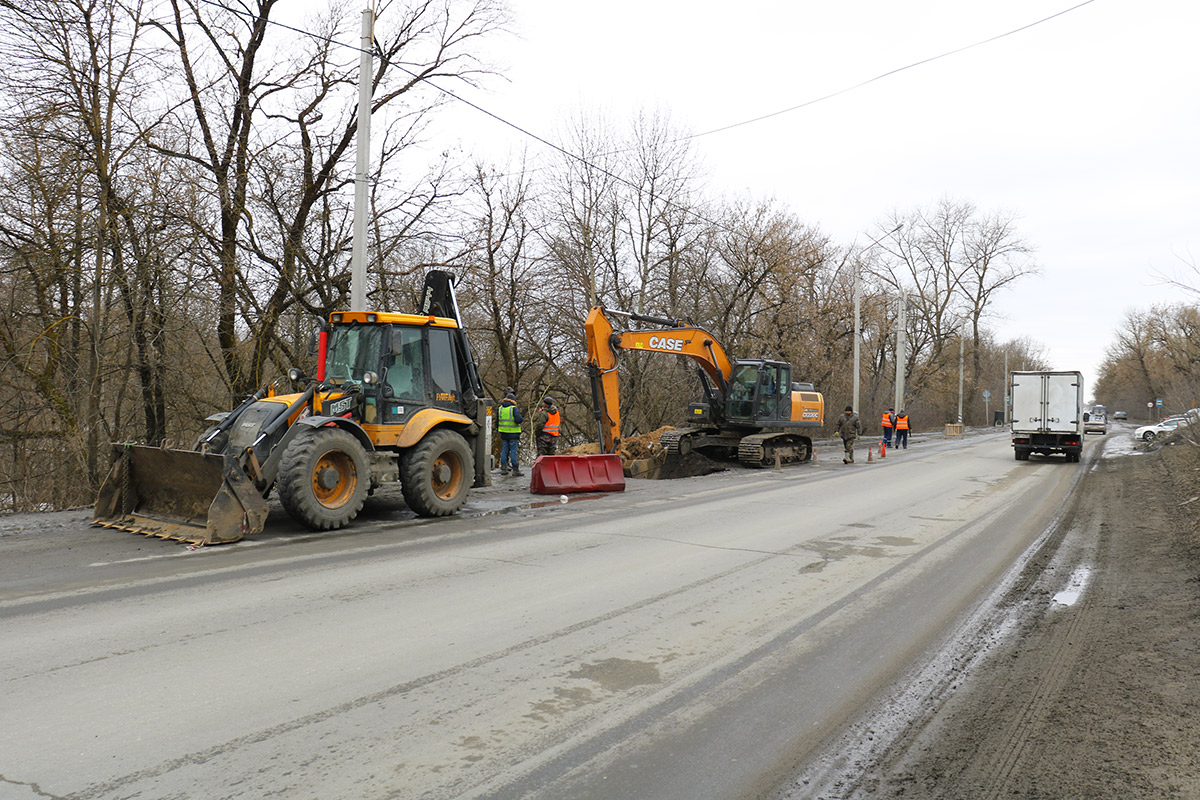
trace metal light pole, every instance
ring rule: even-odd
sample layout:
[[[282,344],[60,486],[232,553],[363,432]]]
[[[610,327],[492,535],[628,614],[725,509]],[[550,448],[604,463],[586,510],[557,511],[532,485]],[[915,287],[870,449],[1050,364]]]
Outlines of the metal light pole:
[[[365,310],[367,222],[366,217],[368,194],[367,178],[369,161],[373,60],[373,10],[369,8],[363,11],[362,23],[357,130],[354,210],[351,273],[351,310]]]
[[[896,227],[874,240],[856,256],[854,276],[854,332],[853,355],[852,406],[856,413],[861,413],[860,402],[860,359],[861,337],[861,259],[864,254],[877,245],[886,237],[896,233],[903,228],[903,223],[899,223]]]

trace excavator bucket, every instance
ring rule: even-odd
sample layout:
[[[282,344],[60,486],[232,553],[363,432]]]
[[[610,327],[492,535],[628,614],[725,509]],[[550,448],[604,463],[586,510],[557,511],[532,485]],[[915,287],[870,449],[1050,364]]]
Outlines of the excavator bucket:
[[[592,455],[568,455],[540,456],[535,460],[531,473],[530,492],[537,494],[562,494],[575,492],[612,491],[622,491],[626,488],[621,458],[615,454],[596,454]]]
[[[263,529],[268,511],[267,504],[232,456],[131,445],[116,445],[116,459],[98,494],[91,524],[201,545],[233,542]]]

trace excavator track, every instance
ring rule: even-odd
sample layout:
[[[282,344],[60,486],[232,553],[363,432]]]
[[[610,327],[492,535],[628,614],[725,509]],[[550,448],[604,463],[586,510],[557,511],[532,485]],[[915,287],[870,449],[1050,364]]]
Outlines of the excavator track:
[[[679,456],[692,451],[692,438],[702,433],[701,429],[693,428],[678,428],[664,433],[659,436],[659,444],[668,455]]]
[[[755,468],[763,468],[775,466],[777,454],[781,463],[802,463],[811,460],[812,443],[809,437],[788,433],[760,433],[741,438],[738,449],[738,461],[745,466]]]

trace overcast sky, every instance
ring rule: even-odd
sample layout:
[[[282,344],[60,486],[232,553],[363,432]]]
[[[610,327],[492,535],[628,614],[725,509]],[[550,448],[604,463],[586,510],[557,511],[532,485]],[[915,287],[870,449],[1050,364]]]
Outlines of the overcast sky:
[[[1025,335],[1043,344],[1055,369],[1082,369],[1089,386],[1127,310],[1183,299],[1153,273],[1177,273],[1200,260],[1200,5],[1196,0],[1094,0],[1067,12],[1079,0],[861,0],[857,2],[606,0],[602,3],[512,0],[513,35],[494,42],[492,55],[506,76],[464,96],[514,124],[553,140],[572,116],[601,112],[622,124],[639,109],[668,111],[675,125],[697,134],[807,103],[909,65],[1004,34],[1066,11],[1053,19],[993,41],[895,74],[788,113],[696,139],[695,148],[710,172],[709,192],[773,197],[842,244],[870,241],[870,231],[891,212],[931,206],[943,196],[1015,215],[1043,270],[1000,298],[992,327],[1002,341]],[[466,152],[496,157],[527,146],[531,165],[548,156],[544,147],[468,108],[445,115],[446,131]]]

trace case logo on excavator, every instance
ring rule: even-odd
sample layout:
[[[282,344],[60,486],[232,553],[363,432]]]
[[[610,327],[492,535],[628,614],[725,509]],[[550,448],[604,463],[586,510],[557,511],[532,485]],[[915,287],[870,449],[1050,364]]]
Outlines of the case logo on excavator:
[[[682,351],[686,340],[655,336],[651,336],[648,342],[649,346],[653,348],[671,351]]]

